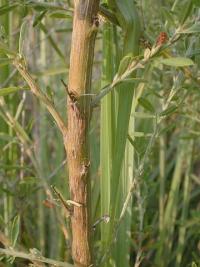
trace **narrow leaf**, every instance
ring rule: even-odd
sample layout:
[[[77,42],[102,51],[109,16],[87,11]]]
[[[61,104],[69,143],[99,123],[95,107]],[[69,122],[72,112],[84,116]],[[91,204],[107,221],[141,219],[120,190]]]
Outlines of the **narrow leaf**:
[[[181,25],[183,25],[185,21],[186,21],[190,14],[192,10],[193,6],[193,1],[191,0],[187,1],[186,2],[182,7],[182,11],[180,15],[181,15]]]
[[[21,90],[29,90],[29,88],[27,87],[22,88],[18,87],[7,87],[5,88],[0,88],[0,96],[4,96],[8,95],[12,93],[14,93]]]
[[[122,82],[129,83],[133,83],[133,84],[137,82],[138,83],[146,83],[147,81],[147,80],[139,78],[129,78],[122,80]]]
[[[169,115],[173,113],[177,110],[177,106],[172,106],[168,108],[160,113],[160,116],[165,116]]]
[[[194,63],[190,58],[178,57],[170,57],[172,58],[168,58],[159,60],[160,62],[160,63],[170,66],[177,67],[181,67],[194,65]]]
[[[187,29],[184,29],[179,32],[180,33],[184,34],[199,33],[200,31],[200,23],[197,23],[193,25]]]
[[[11,239],[12,247],[15,247],[18,237],[19,233],[20,225],[20,216],[18,215],[16,216],[15,217],[12,224],[11,233]]]
[[[150,102],[150,101],[145,98],[141,97],[138,99],[139,104],[142,106],[142,107],[151,112],[155,112],[155,110],[153,106]]]
[[[33,27],[37,26],[42,20],[45,15],[47,12],[46,10],[40,13],[40,14],[36,16],[33,23]]]
[[[27,4],[27,6],[31,6],[32,7],[36,10],[38,11],[51,10],[65,10],[66,12],[66,9],[60,5],[58,5],[50,3],[45,3],[47,2],[40,3],[36,1],[34,1],[32,0],[31,2]]]
[[[22,55],[23,53],[23,47],[25,39],[25,37],[27,26],[27,21],[25,20],[22,24],[21,26],[19,40],[19,54]]]
[[[66,11],[65,13],[63,12],[55,12],[51,14],[50,15],[51,18],[60,19],[69,19],[70,18],[71,20],[72,16],[73,15],[66,14]]]
[[[169,10],[170,9],[165,8],[167,7],[163,7],[162,6],[161,11],[163,15],[163,16],[167,22],[174,26],[175,26],[175,22],[173,17]]]
[[[126,55],[120,62],[120,63],[118,71],[118,75],[120,76],[125,72],[129,65],[131,61],[132,57],[131,55]]]
[[[159,135],[161,135],[171,131],[175,129],[176,127],[176,123],[171,123],[169,126],[165,127],[160,130]]]

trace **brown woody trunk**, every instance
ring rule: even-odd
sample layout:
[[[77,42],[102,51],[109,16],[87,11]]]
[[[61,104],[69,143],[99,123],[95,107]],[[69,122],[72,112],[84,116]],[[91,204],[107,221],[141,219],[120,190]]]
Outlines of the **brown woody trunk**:
[[[91,230],[90,213],[90,187],[89,168],[90,164],[88,142],[88,133],[90,117],[90,95],[91,89],[92,67],[95,40],[98,24],[95,18],[98,10],[99,0],[74,0],[74,13],[72,41],[69,76],[67,113],[68,119],[68,132],[65,138],[65,147],[67,152],[69,176],[69,181],[71,200],[81,205],[80,206],[74,205],[71,217],[72,235],[72,254],[74,262],[76,266],[87,267],[92,266]]]

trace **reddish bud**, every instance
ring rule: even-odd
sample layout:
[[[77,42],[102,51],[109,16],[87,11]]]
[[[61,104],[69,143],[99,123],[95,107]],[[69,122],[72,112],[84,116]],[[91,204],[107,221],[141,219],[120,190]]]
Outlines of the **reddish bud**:
[[[160,46],[164,44],[168,41],[168,36],[166,32],[160,32],[160,33],[157,39],[156,44],[158,46]]]

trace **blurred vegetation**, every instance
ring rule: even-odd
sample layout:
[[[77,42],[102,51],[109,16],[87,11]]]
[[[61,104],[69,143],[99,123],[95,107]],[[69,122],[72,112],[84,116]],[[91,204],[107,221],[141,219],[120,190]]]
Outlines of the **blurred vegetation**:
[[[200,108],[200,80],[199,76],[200,56],[200,4],[198,0],[145,0],[139,1],[121,0],[109,0],[101,3],[103,9],[107,9],[115,18],[114,23],[101,15],[99,30],[96,42],[93,75],[93,94],[99,96],[100,89],[109,91],[94,109],[90,129],[92,200],[92,220],[96,226],[94,232],[94,250],[97,266],[172,267],[200,267]],[[61,115],[67,122],[66,105],[66,91],[61,80],[67,82],[73,11],[73,0],[16,1],[0,0],[0,242],[1,266],[46,266],[44,262],[50,266],[70,266],[66,262],[72,263],[70,221],[56,191],[65,199],[69,199],[67,171],[67,166],[62,137],[48,111],[33,95],[29,88],[12,63],[15,57],[21,56],[33,77],[39,85],[42,91],[50,98]],[[134,71],[128,72],[132,66]],[[160,34],[166,32],[167,36]]]

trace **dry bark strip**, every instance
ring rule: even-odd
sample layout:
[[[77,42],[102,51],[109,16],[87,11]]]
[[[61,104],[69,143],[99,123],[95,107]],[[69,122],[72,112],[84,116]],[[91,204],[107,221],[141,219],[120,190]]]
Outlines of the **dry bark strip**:
[[[74,11],[73,28],[70,61],[68,92],[69,93],[67,107],[68,126],[67,135],[65,139],[65,147],[67,152],[70,190],[71,200],[81,205],[74,205],[71,217],[72,233],[72,254],[75,265],[79,267],[87,267],[92,266],[93,262],[92,257],[91,234],[90,209],[90,184],[89,169],[90,165],[88,141],[88,135],[89,123],[91,114],[90,105],[91,100],[89,96],[91,89],[92,68],[94,51],[95,38],[97,33],[98,23],[96,16],[98,11],[99,4],[99,0],[74,0]]]

